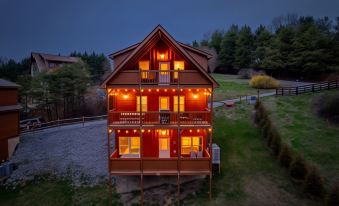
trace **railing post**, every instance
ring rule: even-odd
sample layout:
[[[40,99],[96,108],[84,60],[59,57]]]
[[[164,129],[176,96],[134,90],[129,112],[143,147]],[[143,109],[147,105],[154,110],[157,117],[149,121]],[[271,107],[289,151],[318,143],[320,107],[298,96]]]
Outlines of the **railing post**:
[[[60,125],[59,118],[57,120],[57,127],[59,128]]]
[[[298,87],[299,88],[297,85],[296,90],[296,95],[300,94],[299,93],[298,89],[299,91]]]
[[[312,84],[312,93],[314,93],[314,84]]]
[[[328,91],[330,88],[330,82],[328,82]]]
[[[82,116],[82,125],[84,128],[84,116]]]

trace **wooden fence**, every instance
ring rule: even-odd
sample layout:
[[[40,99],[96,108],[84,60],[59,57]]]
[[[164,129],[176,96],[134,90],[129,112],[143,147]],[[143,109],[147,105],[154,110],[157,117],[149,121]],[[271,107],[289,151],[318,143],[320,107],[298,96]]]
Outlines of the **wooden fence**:
[[[312,93],[319,92],[323,90],[327,90],[334,89],[339,87],[339,80],[332,80],[334,81],[330,81],[319,83],[310,84],[301,86],[293,87],[285,87],[277,88],[276,91],[276,95],[287,96],[293,96],[306,93]]]
[[[84,116],[76,118],[64,119],[59,119],[54,121],[46,122],[41,123],[33,125],[28,127],[22,128],[20,128],[22,134],[25,133],[32,132],[40,130],[42,130],[50,128],[57,127],[74,124],[81,124],[84,126],[85,123],[88,122],[99,120],[103,120],[107,118],[107,115],[103,115],[99,116],[95,116],[87,117]]]

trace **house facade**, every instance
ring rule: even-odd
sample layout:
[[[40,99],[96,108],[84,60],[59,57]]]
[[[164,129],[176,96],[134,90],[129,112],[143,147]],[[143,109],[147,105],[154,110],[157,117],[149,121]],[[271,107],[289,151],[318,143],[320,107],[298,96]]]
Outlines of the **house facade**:
[[[18,103],[18,91],[19,85],[9,81],[0,78],[0,163],[10,158],[14,152],[17,144],[19,143],[19,114],[21,107]]]
[[[30,72],[31,76],[34,76],[39,73],[46,70],[51,71],[61,67],[66,64],[70,64],[80,62],[81,60],[80,58],[76,57],[64,56],[49,54],[40,53],[32,52],[31,55],[31,63]]]
[[[109,175],[140,175],[142,192],[143,175],[172,175],[178,177],[178,196],[180,189],[180,177],[184,175],[208,175],[211,181],[212,170],[211,159],[212,131],[212,107],[213,89],[219,85],[208,73],[208,60],[212,56],[205,52],[176,41],[160,24],[141,42],[114,53],[109,56],[114,61],[115,69],[102,83],[102,87],[106,89],[108,114],[107,129],[108,133]]]

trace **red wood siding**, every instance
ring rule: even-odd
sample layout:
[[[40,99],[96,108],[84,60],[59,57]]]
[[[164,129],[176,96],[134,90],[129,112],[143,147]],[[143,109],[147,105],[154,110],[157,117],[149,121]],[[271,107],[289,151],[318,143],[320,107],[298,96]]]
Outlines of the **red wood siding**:
[[[187,90],[180,92],[180,96],[185,96],[185,111],[204,111],[208,107],[207,102],[208,96],[205,95],[204,89],[199,89],[199,91],[196,89],[191,89],[191,91]],[[159,97],[169,97],[170,101],[170,110],[173,111],[174,96],[177,96],[178,90],[173,91],[172,89],[167,89],[167,93],[162,89],[158,90],[160,91],[156,93],[156,89],[152,89],[149,93],[148,89],[144,89],[142,96],[147,96],[147,100],[148,104],[147,107],[147,111],[159,111]],[[116,106],[115,111],[136,111],[137,104],[136,100],[136,96],[139,96],[138,92],[133,92],[130,88],[126,93],[123,88],[119,90],[121,91],[116,95]],[[196,94],[197,98],[193,98]]]
[[[158,157],[159,155],[159,132],[156,130],[160,131],[162,129],[150,129],[150,131],[146,128],[142,134],[143,157]],[[177,131],[178,130],[173,129],[169,130],[170,144],[170,157],[177,157],[179,151],[178,150],[178,140]],[[200,130],[198,133],[197,129],[188,130],[190,129],[186,129],[182,131],[181,136],[198,136],[202,137],[202,141],[203,143],[202,148],[205,149],[207,148],[207,134],[206,130],[202,129],[198,129]],[[122,130],[115,130],[115,147],[117,150],[119,156],[119,137],[136,136],[140,136],[139,132],[137,129],[135,133],[132,129],[128,130],[128,134],[127,134],[125,129],[120,129]]]
[[[19,118],[19,113],[16,111],[12,112],[10,112],[0,113],[0,140],[2,140],[12,137],[18,136],[19,132],[19,124],[18,126]]]
[[[17,103],[18,92],[16,88],[14,89],[0,89],[0,106],[3,106],[16,105]]]

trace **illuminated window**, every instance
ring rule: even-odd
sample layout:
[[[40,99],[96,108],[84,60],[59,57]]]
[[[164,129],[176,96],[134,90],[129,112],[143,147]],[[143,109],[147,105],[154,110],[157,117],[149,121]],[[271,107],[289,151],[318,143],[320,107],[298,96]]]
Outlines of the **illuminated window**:
[[[139,67],[141,71],[141,75],[142,79],[147,79],[149,77],[149,73],[148,70],[150,69],[149,66],[149,61],[139,61]]]
[[[169,138],[159,138],[159,149],[162,150],[168,150],[169,148]]]
[[[159,97],[159,106],[160,108],[158,109],[163,110],[169,110],[169,97]]]
[[[119,137],[119,153],[120,155],[129,154],[140,154],[140,138],[138,137]]]
[[[141,107],[142,112],[146,112],[147,110],[147,96],[142,96],[141,101],[141,106],[142,108]],[[136,101],[137,101],[136,103],[137,107],[136,109],[139,113],[140,111],[140,96],[137,96]]]
[[[178,99],[179,101],[178,96],[174,96],[173,99],[173,111],[176,112],[178,111],[178,104],[181,104],[179,105],[180,109],[180,112],[184,112],[185,110],[185,96],[180,96],[180,101],[179,103]]]
[[[174,70],[184,70],[184,61],[174,61]],[[177,79],[178,77],[178,72],[174,72],[174,78]]]
[[[181,154],[190,154],[190,152],[197,152],[202,150],[202,138],[200,137],[195,136],[191,137],[182,137],[181,148]]]

